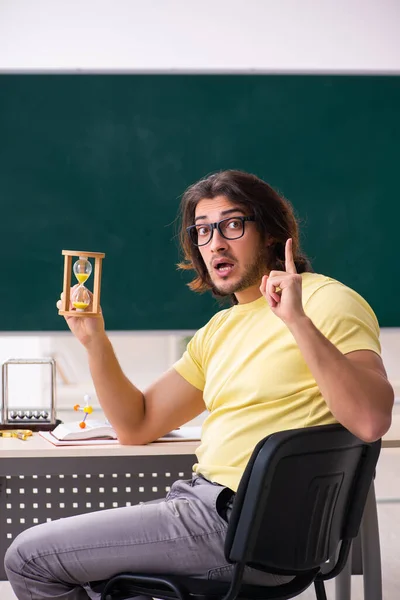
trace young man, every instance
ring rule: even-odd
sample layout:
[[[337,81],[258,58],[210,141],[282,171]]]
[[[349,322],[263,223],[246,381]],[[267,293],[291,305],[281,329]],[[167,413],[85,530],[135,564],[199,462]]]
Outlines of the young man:
[[[5,566],[12,586],[19,600],[80,600],[99,597],[89,588],[89,582],[108,578],[120,571],[187,574],[202,577],[226,578],[232,568],[224,559],[223,548],[232,497],[252,451],[259,440],[273,431],[339,422],[363,440],[372,441],[382,436],[390,428],[393,393],[380,357],[379,327],[372,309],[356,292],[336,281],[314,272],[299,248],[297,225],[290,204],[259,178],[239,171],[225,171],[211,176],[191,186],[182,198],[182,242],[185,258],[180,267],[194,269],[197,275],[190,287],[195,291],[211,290],[215,295],[232,297],[233,307],[219,312],[192,338],[183,357],[143,394],[124,375],[116,359],[101,319],[67,317],[70,329],[87,350],[91,372],[101,406],[124,444],[146,444],[207,410],[192,481],[176,481],[166,499],[156,503],[98,512],[35,526],[18,536],[7,552]],[[289,579],[248,569],[246,581],[268,585],[282,583]]]

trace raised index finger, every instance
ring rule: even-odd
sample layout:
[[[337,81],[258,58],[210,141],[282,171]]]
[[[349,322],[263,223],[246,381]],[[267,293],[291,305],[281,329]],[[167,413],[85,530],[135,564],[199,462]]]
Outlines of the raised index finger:
[[[293,246],[293,242],[291,238],[289,238],[286,243],[285,248],[285,271],[288,273],[297,273],[297,271],[293,257],[293,252],[292,248]]]

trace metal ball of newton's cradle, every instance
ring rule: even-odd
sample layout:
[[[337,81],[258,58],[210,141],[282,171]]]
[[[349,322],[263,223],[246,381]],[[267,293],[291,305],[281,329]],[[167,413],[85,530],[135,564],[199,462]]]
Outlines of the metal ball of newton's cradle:
[[[92,272],[92,266],[89,260],[80,256],[73,266],[73,271],[79,283],[79,285],[74,292],[71,299],[72,304],[76,309],[78,311],[83,312],[89,305],[91,300],[89,292],[84,284],[90,276]]]

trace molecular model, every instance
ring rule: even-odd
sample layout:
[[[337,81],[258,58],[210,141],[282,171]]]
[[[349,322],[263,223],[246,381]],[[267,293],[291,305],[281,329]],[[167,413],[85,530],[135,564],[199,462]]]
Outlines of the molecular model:
[[[87,394],[85,394],[83,398],[86,404],[82,407],[78,404],[74,405],[74,411],[78,411],[80,410],[84,412],[85,413],[83,419],[79,424],[79,427],[83,429],[87,427],[85,422],[89,414],[93,413],[93,407],[88,403],[91,399],[91,397]]]

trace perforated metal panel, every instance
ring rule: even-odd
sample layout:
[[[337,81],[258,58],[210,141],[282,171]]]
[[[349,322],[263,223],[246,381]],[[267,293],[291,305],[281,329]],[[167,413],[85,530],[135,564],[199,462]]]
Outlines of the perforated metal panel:
[[[3,561],[6,550],[14,538],[23,530],[36,524],[60,518],[109,508],[127,506],[164,497],[175,480],[191,478],[193,464],[196,459],[191,455],[156,456],[73,458],[62,458],[2,459],[0,470],[0,578],[5,579]]]

